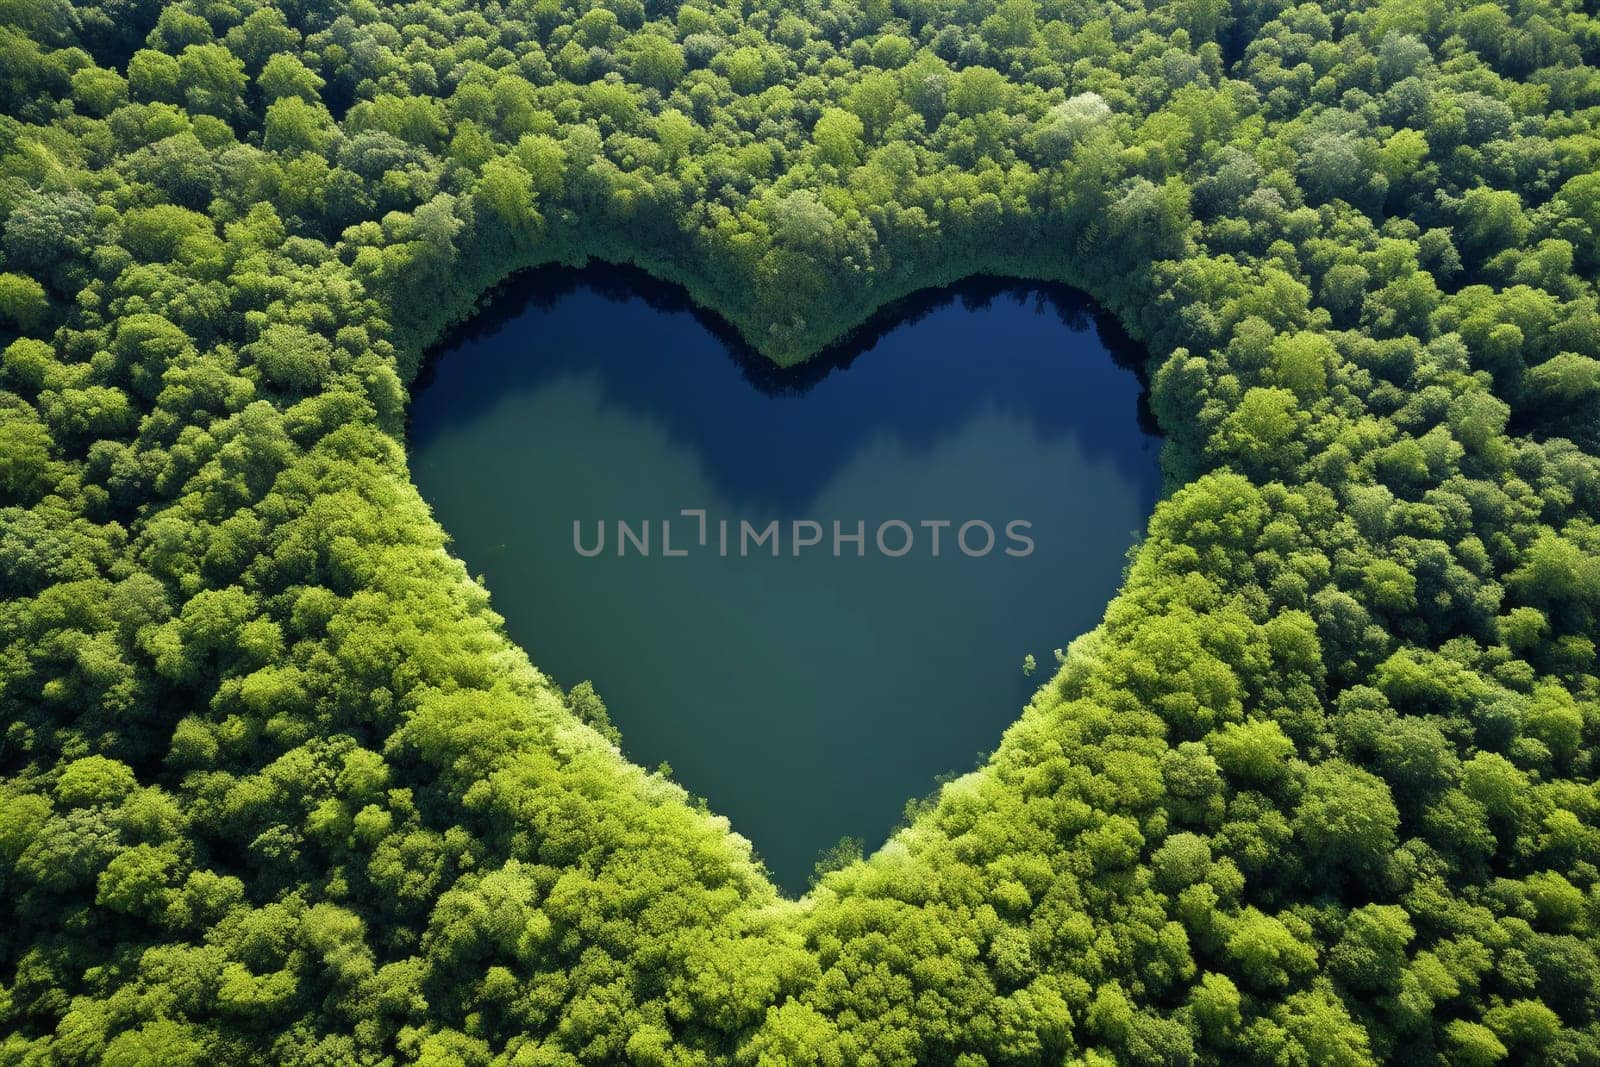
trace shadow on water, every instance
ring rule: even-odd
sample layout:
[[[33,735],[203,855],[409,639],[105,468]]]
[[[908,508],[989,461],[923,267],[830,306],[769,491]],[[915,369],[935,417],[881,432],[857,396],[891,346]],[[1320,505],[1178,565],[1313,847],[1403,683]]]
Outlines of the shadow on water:
[[[580,269],[553,264],[518,272],[486,295],[481,311],[452,329],[429,350],[415,388],[425,388],[439,354],[461,343],[488,338],[531,308],[550,310],[564,297],[585,288],[619,303],[637,299],[655,311],[688,313],[721,344],[752,386],[768,395],[804,392],[837,370],[843,370],[893,331],[919,321],[931,312],[956,303],[969,310],[983,308],[1004,295],[1020,302],[1033,299],[1039,312],[1054,311],[1062,324],[1077,332],[1093,327],[1116,364],[1135,373],[1146,390],[1141,396],[1140,428],[1151,435],[1158,432],[1149,409],[1145,352],[1110,315],[1083,292],[1065,284],[977,274],[947,285],[919,290],[887,304],[831,346],[800,364],[783,368],[753,349],[726,319],[694,302],[685,288],[630,265],[592,261]]]
[[[511,394],[574,375],[601,375],[607,401],[666,422],[675,438],[708,458],[719,486],[739,498],[790,512],[803,508],[832,472],[857,452],[866,436],[888,434],[910,447],[929,449],[986,404],[996,404],[1026,419],[1044,436],[1071,435],[1087,453],[1124,465],[1141,478],[1150,460],[1124,448],[1129,418],[1153,441],[1158,432],[1150,407],[1145,353],[1111,317],[1080,291],[1062,284],[978,275],[891,302],[834,346],[795,366],[780,367],[751,348],[724,318],[693,303],[685,289],[630,266],[594,262],[582,268],[547,266],[521,272],[494,291],[479,314],[449,332],[427,355],[412,390],[407,429],[413,447],[424,447],[441,427],[467,420]],[[1006,305],[1032,310],[1032,319],[1009,317],[1006,334],[997,338],[974,312]],[[1139,384],[1122,406],[1102,403],[1107,380],[1131,372]],[[935,334],[906,329],[931,320],[938,328]],[[658,314],[629,314],[630,304]]]

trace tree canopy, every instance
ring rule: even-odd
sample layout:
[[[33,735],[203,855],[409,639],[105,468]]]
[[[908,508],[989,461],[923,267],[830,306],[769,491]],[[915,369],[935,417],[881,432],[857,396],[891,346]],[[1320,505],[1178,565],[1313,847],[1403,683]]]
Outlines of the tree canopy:
[[[1595,660],[1600,627],[1600,21],[1577,0],[1334,0],[1320,5],[1258,0],[851,0],[649,3],[636,0],[23,0],[0,18],[0,874],[0,1058],[9,1063],[1348,1063],[1600,1062],[1600,693]],[[516,268],[594,258],[632,262],[684,286],[777,361],[798,361],[904,293],[981,271],[1070,282],[1095,296],[1146,348],[1169,488],[1099,629],[1077,640],[984,765],[942,786],[874,856],[830,855],[805,901],[780,899],[747,843],[670,781],[627,763],[593,688],[561,692],[515,648],[409,482],[403,443],[406,391],[429,343]]]

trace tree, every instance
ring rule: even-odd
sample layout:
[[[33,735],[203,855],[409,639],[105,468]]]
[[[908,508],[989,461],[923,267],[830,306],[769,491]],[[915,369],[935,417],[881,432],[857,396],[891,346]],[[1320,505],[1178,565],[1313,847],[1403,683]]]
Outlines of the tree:
[[[1298,438],[1309,419],[1290,390],[1273,387],[1254,387],[1247,392],[1236,408],[1224,418],[1218,434],[1226,458],[1235,460],[1247,471],[1268,473],[1282,470],[1298,461],[1304,452]]]
[[[1325,394],[1330,369],[1337,363],[1338,355],[1331,341],[1319,334],[1303,331],[1275,339],[1272,348],[1275,375],[1279,384],[1291,390],[1302,403],[1310,404]]]
[[[171,1067],[197,1067],[208,1060],[205,1043],[193,1027],[184,1023],[165,1019],[159,1019],[119,1034],[107,1045],[102,1061],[109,1067],[142,1067],[149,1064],[165,1064]]]
[[[991,68],[980,66],[973,66],[964,69],[950,80],[950,105],[956,114],[968,118],[1005,107],[1009,96],[1009,87],[1001,74]]]
[[[1094,130],[1108,121],[1112,114],[1111,108],[1099,94],[1093,92],[1079,93],[1053,108],[1032,135],[1034,149],[1042,161],[1048,163],[1060,163],[1069,158],[1073,148]]]
[[[332,139],[332,119],[319,104],[310,104],[297,95],[289,95],[275,101],[267,108],[263,139],[263,145],[270,150],[280,152],[322,152]]]
[[[825,111],[818,120],[813,131],[813,139],[817,147],[818,158],[822,161],[843,168],[854,167],[858,162],[863,145],[864,127],[861,119],[849,111],[835,108]]]
[[[631,80],[664,92],[670,90],[683,74],[686,65],[683,48],[666,37],[653,35],[642,35],[630,38],[628,56]]]
[[[1294,813],[1295,835],[1304,845],[1311,860],[1330,873],[1341,872],[1356,879],[1383,875],[1395,846],[1400,819],[1387,785],[1378,777],[1342,761],[1331,761],[1308,768],[1304,791]]]
[[[1406,949],[1416,935],[1405,909],[1399,906],[1373,904],[1352,910],[1345,918],[1343,934],[1328,956],[1329,970],[1351,989],[1367,993],[1393,991],[1400,985],[1407,963]]]
[[[243,109],[242,94],[247,84],[243,63],[221,44],[192,44],[184,48],[178,60],[178,77],[186,106],[191,111],[227,119]]]
[[[97,117],[105,117],[126,101],[129,93],[129,84],[126,78],[114,71],[92,66],[88,66],[75,71],[72,77],[72,92],[74,101],[81,105],[88,113]]]
[[[494,217],[513,230],[520,229],[540,221],[535,205],[537,198],[532,177],[511,159],[496,159],[484,164],[482,179],[474,195]]]
[[[137,785],[132,769],[123,763],[103,756],[91,755],[74,760],[63,768],[54,790],[57,801],[63,805],[73,807],[110,804],[123,800]]]
[[[1237,920],[1232,921],[1226,947],[1227,956],[1242,977],[1258,992],[1267,993],[1284,988],[1292,979],[1310,972],[1317,964],[1317,951],[1296,933],[1296,928],[1309,935],[1303,923],[1292,919],[1287,922],[1248,906]]]
[[[1295,746],[1276,722],[1269,720],[1252,720],[1244,723],[1229,723],[1207,738],[1207,745],[1222,770],[1237,782],[1256,788],[1268,787],[1283,779],[1290,772],[1289,761],[1295,754]]]
[[[1484,258],[1507,247],[1520,244],[1526,239],[1531,229],[1531,224],[1524,215],[1520,200],[1514,192],[1479,187],[1468,191],[1463,198],[1461,230],[1464,250],[1469,254]]]
[[[41,329],[47,320],[50,308],[48,297],[42,285],[29,276],[12,273],[0,273],[0,316],[14,324],[24,332],[32,333]]]

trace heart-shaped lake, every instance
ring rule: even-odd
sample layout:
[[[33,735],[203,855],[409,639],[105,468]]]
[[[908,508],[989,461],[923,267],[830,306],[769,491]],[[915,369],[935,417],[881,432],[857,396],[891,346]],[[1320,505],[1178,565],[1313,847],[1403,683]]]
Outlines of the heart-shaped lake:
[[[1055,666],[1051,651],[1096,625],[1160,490],[1158,455],[1125,342],[1118,342],[1070,290],[981,279],[917,296],[887,312],[849,347],[786,372],[753,357],[674,289],[617,267],[527,274],[436,354],[414,397],[410,430],[412,475],[472,573],[483,575],[512,637],[561,685],[593,680],[636,763],[671,762],[674,777],[750,837],[782,888],[802,891],[819,852],[848,834],[875,847],[912,797],[928,793],[941,773],[971,769]],[[1040,674],[1023,674],[1030,654]]]

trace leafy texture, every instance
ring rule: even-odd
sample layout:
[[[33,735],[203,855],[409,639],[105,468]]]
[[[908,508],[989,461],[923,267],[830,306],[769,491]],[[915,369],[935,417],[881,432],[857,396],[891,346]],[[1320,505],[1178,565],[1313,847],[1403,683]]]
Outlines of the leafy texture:
[[[866,1063],[1594,1063],[1600,1060],[1600,797],[1595,787],[1600,566],[1600,167],[1600,27],[1577,0],[1260,2],[845,0],[801,4],[547,0],[430,3],[10,0],[0,21],[0,314],[9,328],[0,358],[1,1061],[24,1063]],[[1060,279],[1086,288],[1147,345],[1170,486],[1101,629],[1080,640],[983,768],[944,786],[879,853],[829,872],[804,902],[783,901],[727,824],[619,755],[587,690],[567,700],[514,649],[409,483],[401,441],[406,388],[426,343],[516,267],[592,257],[631,261],[685,285],[776,360],[799,360],[896,295],[978,271]]]

